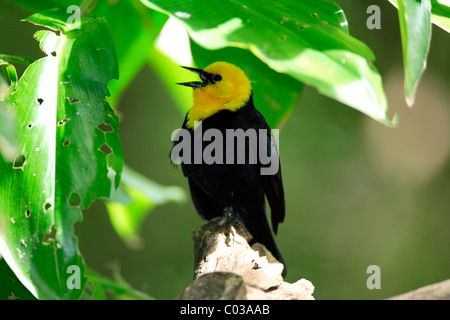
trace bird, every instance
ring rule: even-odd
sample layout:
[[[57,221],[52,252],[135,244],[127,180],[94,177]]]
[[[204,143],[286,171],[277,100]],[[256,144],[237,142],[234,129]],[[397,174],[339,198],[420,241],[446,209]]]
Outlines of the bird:
[[[199,75],[201,81],[182,82],[177,84],[193,88],[193,104],[186,114],[181,129],[189,139],[190,154],[184,150],[180,153],[186,161],[181,161],[182,172],[187,179],[193,204],[201,218],[208,220],[223,216],[232,222],[234,218],[245,227],[252,237],[250,244],[258,242],[263,244],[284,267],[282,276],[286,276],[286,265],[274,239],[278,229],[278,224],[285,220],[285,199],[278,150],[271,130],[265,118],[254,105],[251,81],[240,67],[224,61],[217,61],[203,69],[181,66],[184,68]],[[211,157],[221,155],[224,159],[206,163],[206,159],[195,162],[195,150],[205,153],[211,151],[213,142],[216,147]],[[263,175],[261,171],[268,168],[267,162],[255,157],[263,148],[275,163],[273,171]],[[230,139],[225,139],[229,132],[252,133],[256,139],[251,140],[251,134],[246,134],[244,143],[233,140],[234,146],[230,147]],[[199,138],[197,131],[201,130],[206,134],[210,129],[214,130],[214,139]],[[266,212],[266,198],[271,210],[271,231]],[[180,147],[182,139],[174,139],[172,151]],[[245,156],[239,160],[239,151],[244,152]],[[225,144],[219,145],[218,142],[227,140]]]

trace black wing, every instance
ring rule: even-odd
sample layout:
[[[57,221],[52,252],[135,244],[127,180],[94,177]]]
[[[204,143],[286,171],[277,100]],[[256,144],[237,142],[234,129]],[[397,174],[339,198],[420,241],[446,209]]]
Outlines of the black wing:
[[[204,219],[209,220],[223,215],[224,206],[219,202],[213,198],[208,194],[190,178],[188,177],[189,186],[192,199],[195,206],[200,216]]]
[[[276,164],[277,171],[269,175],[261,175],[261,183],[268,202],[271,209],[271,217],[272,227],[275,234],[277,234],[278,224],[284,221],[285,215],[285,200],[281,172],[281,165],[277,146],[274,137],[270,128],[262,114],[255,108],[257,116],[257,121],[256,121],[258,128],[267,129],[267,137],[260,136],[259,139],[267,138],[267,146],[268,154],[271,158],[270,165]]]

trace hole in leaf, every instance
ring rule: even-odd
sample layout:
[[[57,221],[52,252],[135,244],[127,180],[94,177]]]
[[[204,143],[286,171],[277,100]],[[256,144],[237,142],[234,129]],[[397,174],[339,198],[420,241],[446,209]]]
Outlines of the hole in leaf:
[[[41,98],[37,98],[37,103],[38,101],[39,106],[43,104],[42,103],[45,101]]]
[[[54,241],[55,241],[56,235],[56,230],[54,224],[53,224],[50,229],[49,233],[44,234],[42,241],[44,244],[48,244]]]
[[[23,169],[26,164],[26,157],[23,155],[18,155],[15,159],[13,165],[13,169]]]
[[[310,27],[310,25],[299,25],[297,28],[297,30],[301,31]]]
[[[111,127],[112,126],[106,123],[101,123],[103,124],[98,125],[98,127],[101,131],[106,132],[112,132],[115,130]]]
[[[53,57],[57,57],[55,56],[57,55],[55,51],[52,51],[51,54]]]
[[[76,192],[72,192],[69,197],[68,202],[69,206],[74,207],[79,207],[81,203],[81,199],[80,195]]]
[[[33,123],[31,123],[27,125],[27,128],[30,129],[34,127],[36,125]]]
[[[13,103],[13,105],[16,105],[18,102],[18,100],[15,100]]]
[[[52,205],[50,202],[46,202],[44,205],[44,212],[46,212],[51,209]]]
[[[58,123],[58,126],[61,126],[65,124],[69,121],[71,120],[67,118],[65,118],[61,119]]]
[[[69,146],[70,144],[70,142],[66,139],[65,139],[62,145],[65,147]]]
[[[29,218],[31,215],[31,210],[29,209],[28,208],[25,212],[26,217]]]
[[[71,103],[69,104],[72,104],[78,102],[79,100],[74,98],[68,97],[65,98]]]
[[[103,144],[100,148],[99,150],[103,152],[106,155],[108,155],[112,153],[112,149],[106,144]]]
[[[320,16],[316,13],[312,13],[310,16],[313,18],[317,18]]]

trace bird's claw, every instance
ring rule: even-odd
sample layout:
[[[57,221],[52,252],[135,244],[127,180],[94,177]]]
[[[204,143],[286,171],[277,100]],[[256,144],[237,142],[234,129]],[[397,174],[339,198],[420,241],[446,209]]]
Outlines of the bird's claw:
[[[218,223],[221,225],[225,223],[231,227],[234,227],[239,234],[247,240],[247,242],[252,241],[253,237],[245,227],[237,218],[233,211],[233,207],[226,207],[224,210],[224,216],[222,220]]]

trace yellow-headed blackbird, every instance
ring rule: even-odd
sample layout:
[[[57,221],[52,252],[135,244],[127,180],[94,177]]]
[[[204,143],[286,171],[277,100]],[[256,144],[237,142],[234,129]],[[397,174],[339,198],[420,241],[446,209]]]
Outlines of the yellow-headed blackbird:
[[[175,140],[172,150],[172,156],[177,148],[180,153],[182,170],[188,181],[193,202],[201,217],[207,220],[232,213],[247,229],[253,237],[252,242],[261,242],[284,265],[283,259],[277,247],[266,216],[265,207],[265,196],[270,206],[272,227],[276,235],[278,223],[283,222],[285,215],[285,204],[281,173],[277,148],[270,128],[262,114],[253,105],[251,82],[239,67],[226,62],[215,62],[203,70],[189,67],[183,67],[201,76],[201,81],[178,83],[193,88],[193,105],[187,113],[181,130],[188,135],[180,135]],[[191,149],[181,148],[181,143],[187,144]]]

